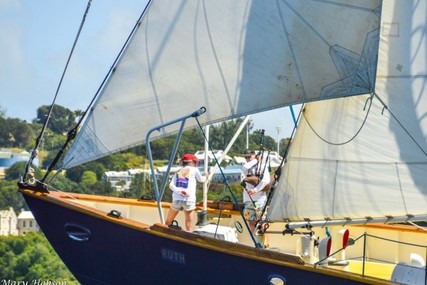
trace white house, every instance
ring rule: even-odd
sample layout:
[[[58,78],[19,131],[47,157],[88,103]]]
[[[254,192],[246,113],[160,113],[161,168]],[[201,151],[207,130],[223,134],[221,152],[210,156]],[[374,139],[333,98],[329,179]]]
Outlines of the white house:
[[[17,217],[15,212],[11,206],[8,210],[0,210],[0,236],[16,235],[18,234],[17,223]]]
[[[129,189],[130,183],[131,185],[132,178],[128,171],[106,171],[103,176],[103,180],[106,182],[110,182],[112,187],[119,191]]]
[[[24,235],[29,232],[36,232],[40,231],[40,229],[31,211],[23,211],[18,215],[17,222],[17,226],[19,233],[19,235]]]
[[[218,169],[212,177],[211,181],[214,182],[223,183],[224,181],[224,175],[226,180],[230,183],[239,183],[242,181],[243,177],[242,166],[240,165],[231,165],[227,167],[222,169],[222,172]]]
[[[126,171],[108,171],[104,173],[103,178],[102,178],[104,182],[110,182],[112,187],[116,188],[117,191],[121,191],[129,189],[133,179],[134,178],[136,174],[145,173],[149,175],[151,175],[151,171],[150,170],[142,169],[130,169]]]

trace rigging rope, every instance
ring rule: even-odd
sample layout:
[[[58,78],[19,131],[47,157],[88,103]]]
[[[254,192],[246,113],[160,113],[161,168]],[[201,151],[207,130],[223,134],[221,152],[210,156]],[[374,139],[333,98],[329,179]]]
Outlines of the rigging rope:
[[[268,227],[268,221],[264,222],[262,219],[270,203],[273,196],[273,193],[277,183],[281,175],[281,169],[286,160],[286,157],[290,147],[292,139],[294,136],[296,132],[297,128],[297,124],[295,123],[289,140],[284,152],[284,154],[280,163],[274,174],[274,181],[272,182],[267,194],[267,199],[265,204],[264,205],[263,209],[262,209],[256,222],[256,228],[259,228],[258,232],[261,234],[265,233],[265,232]],[[296,122],[299,122],[304,106],[302,106],[298,115]],[[267,223],[267,227],[266,228],[262,225],[266,223]]]
[[[101,92],[107,81],[115,70],[115,68],[125,49],[127,47],[135,32],[140,25],[143,17],[147,9],[151,2],[150,0],[147,4],[133,28],[121,49],[119,53],[115,59],[112,66],[103,80],[100,86],[85,111],[79,119],[74,128],[68,132],[66,141],[57,155],[49,166],[47,170],[45,175],[41,181],[44,182],[56,164],[59,160],[68,144],[74,139],[76,135],[78,130],[84,119],[91,109],[96,99]],[[29,165],[33,161],[30,158]],[[87,13],[86,11],[84,18],[85,19]],[[81,27],[84,25],[82,23]],[[90,0],[89,3],[92,1]]]
[[[364,119],[360,127],[353,137],[346,141],[345,142],[337,143],[332,142],[325,139],[319,134],[316,132],[305,115],[304,116],[310,128],[317,137],[323,141],[328,144],[335,145],[343,145],[348,143],[355,139],[359,133],[360,133],[364,126],[366,122],[371,109],[372,104],[374,96],[376,98],[377,98],[383,107],[382,113],[386,110],[398,124],[402,129],[415,144],[421,151],[427,157],[427,153],[410,133],[400,121],[388,107],[385,103],[378,95],[374,90],[370,95],[365,104],[364,111],[366,108],[366,106],[369,101],[369,106]]]
[[[305,115],[303,110],[304,117],[308,125],[315,135],[321,140],[328,144],[337,146],[342,145],[348,144],[356,138],[363,128],[367,120],[372,104],[373,98],[375,94],[376,93],[371,93],[370,97],[369,97],[365,103],[365,107],[362,109],[365,110],[366,108],[366,104],[369,102],[368,110],[367,111],[364,119],[361,125],[353,137],[352,137],[348,140],[344,142],[336,143],[329,141],[324,138],[317,132],[316,131],[310,123],[308,119]]]
[[[240,206],[238,201],[233,191],[229,185],[226,177],[218,160],[213,150],[212,149],[208,140],[205,133],[204,134],[203,128],[198,119],[198,117],[195,117],[197,123],[201,131],[205,141],[206,141],[212,154],[216,164],[217,164],[223,178],[224,183],[226,188],[227,188],[230,193],[235,204],[245,224],[245,225],[249,232],[251,238],[257,248],[263,248],[263,247],[260,243],[256,241],[254,235],[250,229],[249,225],[247,221],[244,216],[243,211]]]
[[[86,7],[83,17],[71,50],[69,55],[64,69],[57,87],[53,101],[49,109],[47,117],[38,136],[36,140],[36,144],[33,150],[32,150],[30,158],[26,165],[25,170],[24,177],[27,176],[31,165],[38,152],[38,148],[44,135],[45,131],[50,119],[53,109],[56,100],[64,78],[69,64],[81,32],[91,5],[92,0],[89,0]]]

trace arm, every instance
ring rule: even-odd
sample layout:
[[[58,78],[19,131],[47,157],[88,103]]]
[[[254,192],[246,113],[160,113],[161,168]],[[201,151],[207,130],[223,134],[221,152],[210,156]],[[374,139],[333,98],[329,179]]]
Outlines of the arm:
[[[210,173],[206,172],[202,175],[199,170],[199,169],[196,168],[195,176],[197,181],[202,183],[206,181],[209,174]]]
[[[169,185],[169,188],[174,192],[178,194],[182,193],[181,192],[181,189],[180,189],[175,186],[176,176],[177,175],[174,175]]]
[[[258,163],[258,160],[256,159],[254,159],[244,164],[242,167],[243,172],[246,177],[248,174],[249,169],[250,169]]]
[[[261,191],[265,186],[269,184],[271,179],[270,176],[270,172],[269,174],[268,170],[266,166],[265,168],[262,180],[258,184],[254,189],[253,189],[255,193],[257,193]],[[263,167],[264,169],[264,165],[260,165]]]

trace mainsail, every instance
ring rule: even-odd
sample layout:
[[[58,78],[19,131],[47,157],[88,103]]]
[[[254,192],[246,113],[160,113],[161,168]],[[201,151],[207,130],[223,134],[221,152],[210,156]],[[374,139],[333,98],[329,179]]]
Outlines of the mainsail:
[[[274,1],[252,0],[231,1],[227,0],[180,1],[152,0],[148,6],[113,70],[64,161],[64,167],[68,168],[145,142],[145,135],[151,128],[193,112],[203,106],[207,108],[207,113],[199,118],[202,125],[298,103],[368,93],[374,86],[378,48],[381,1],[351,0],[318,1],[306,0],[280,0]],[[153,135],[153,139],[177,132],[177,127],[169,127]],[[186,126],[191,129],[197,124],[192,119]]]
[[[408,217],[426,215],[427,191],[427,47],[427,1],[417,1],[395,0],[384,4],[376,86],[371,95],[343,98],[307,104],[283,172],[279,187],[276,190],[269,212],[271,220],[290,221],[342,219],[367,219],[382,217],[391,222],[397,216]]]

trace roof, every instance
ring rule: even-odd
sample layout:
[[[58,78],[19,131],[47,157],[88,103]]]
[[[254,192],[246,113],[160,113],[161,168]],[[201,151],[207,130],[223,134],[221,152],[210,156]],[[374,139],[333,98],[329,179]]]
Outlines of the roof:
[[[31,211],[23,211],[19,214],[18,219],[34,219],[34,217]]]
[[[241,169],[231,168],[233,169],[229,169],[225,168],[227,169],[222,169],[222,173],[219,169],[214,173],[217,174],[223,174],[221,173],[228,174],[243,174],[243,173]]]
[[[224,152],[223,150],[215,150],[211,151],[208,151],[208,158],[210,159],[214,159],[214,154],[216,158],[219,159],[221,158]],[[200,150],[196,152],[195,155],[199,160],[204,160],[205,155],[205,151],[201,150]],[[229,161],[232,159],[230,156],[226,155],[225,154],[224,160]]]
[[[131,175],[127,172],[129,171],[108,171],[103,174],[107,177],[128,177]]]
[[[130,175],[134,175],[142,173],[146,173],[151,174],[151,170],[147,169],[129,169],[128,172]]]
[[[14,216],[15,214],[15,213],[12,207],[11,207],[7,210],[0,210],[0,217],[7,217],[9,213],[12,213],[12,211]]]

